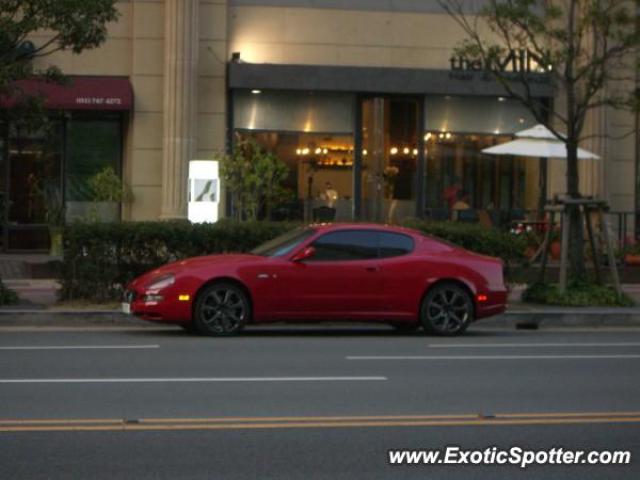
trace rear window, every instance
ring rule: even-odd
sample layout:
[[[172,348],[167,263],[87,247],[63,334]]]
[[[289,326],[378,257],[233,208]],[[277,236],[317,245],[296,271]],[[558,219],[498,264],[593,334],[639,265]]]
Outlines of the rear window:
[[[409,236],[402,234],[387,232],[379,232],[379,254],[380,258],[387,258],[405,255],[413,251],[414,247],[414,240]]]

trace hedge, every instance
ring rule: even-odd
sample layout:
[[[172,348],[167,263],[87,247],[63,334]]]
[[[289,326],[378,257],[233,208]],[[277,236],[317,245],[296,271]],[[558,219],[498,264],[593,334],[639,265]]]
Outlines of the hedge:
[[[507,262],[521,261],[525,259],[524,252],[530,240],[526,235],[516,235],[509,232],[472,223],[450,222],[433,222],[416,219],[411,219],[403,222],[403,226],[409,227],[448,241],[471,251],[500,258]]]
[[[299,225],[295,223],[281,222],[239,222],[226,220],[211,224],[192,224],[186,221],[164,222],[78,223],[66,227],[64,235],[65,248],[63,265],[61,271],[61,299],[66,300],[79,299],[102,302],[120,298],[123,288],[129,281],[143,273],[168,262],[187,257],[228,252],[245,252]],[[476,225],[460,224],[449,222],[427,222],[415,220],[406,222],[406,226],[437,236],[477,252],[500,257],[508,261],[521,258],[525,247],[519,238],[510,234]]]
[[[61,275],[61,296],[62,300],[81,299],[101,302],[120,298],[123,289],[129,281],[147,271],[169,262],[184,258],[209,254],[232,252],[245,252],[295,227],[295,224],[282,222],[245,222],[221,221],[214,224],[192,224],[186,221],[167,222],[78,223],[67,226],[64,233],[65,252]]]

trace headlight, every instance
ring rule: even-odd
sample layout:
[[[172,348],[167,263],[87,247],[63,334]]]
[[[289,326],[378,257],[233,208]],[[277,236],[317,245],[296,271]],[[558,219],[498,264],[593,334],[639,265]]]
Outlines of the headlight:
[[[159,277],[155,279],[149,284],[145,287],[149,290],[160,290],[168,287],[175,282],[175,276],[172,274],[168,274]]]

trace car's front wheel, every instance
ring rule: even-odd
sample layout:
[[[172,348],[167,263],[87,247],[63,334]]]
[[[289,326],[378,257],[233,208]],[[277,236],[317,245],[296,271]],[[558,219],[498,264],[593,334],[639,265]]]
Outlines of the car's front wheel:
[[[248,296],[241,288],[232,283],[222,282],[207,286],[198,296],[194,310],[194,323],[199,333],[211,336],[228,336],[237,334],[244,328],[250,317],[250,304]]]
[[[423,326],[427,333],[444,336],[449,336],[458,335],[464,332],[473,319],[474,310],[471,297],[465,289],[454,283],[443,283],[432,287],[423,300],[420,313],[420,319]]]

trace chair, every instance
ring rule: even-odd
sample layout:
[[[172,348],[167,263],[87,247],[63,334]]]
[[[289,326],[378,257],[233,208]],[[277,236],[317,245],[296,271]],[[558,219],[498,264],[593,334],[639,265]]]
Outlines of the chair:
[[[494,226],[493,221],[489,213],[485,210],[478,210],[477,213],[480,225],[487,228],[491,228]]]

